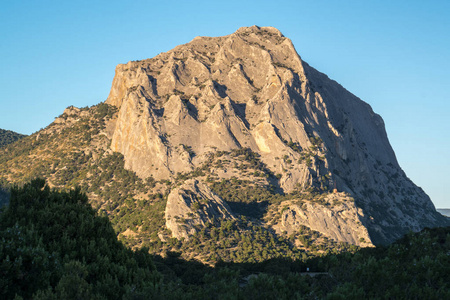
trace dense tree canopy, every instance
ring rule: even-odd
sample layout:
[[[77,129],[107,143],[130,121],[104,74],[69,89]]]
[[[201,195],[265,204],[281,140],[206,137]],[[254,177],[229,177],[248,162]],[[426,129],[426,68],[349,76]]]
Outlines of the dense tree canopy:
[[[261,252],[261,258],[247,259],[240,263],[220,261],[220,236],[217,240],[214,235],[231,234],[234,223],[224,223],[215,229],[211,227],[204,235],[218,245],[208,250],[219,254],[215,266],[206,265],[198,261],[181,259],[180,253],[167,251],[165,256],[151,256],[146,248],[134,251],[128,249],[119,242],[107,217],[99,217],[88,203],[87,197],[78,189],[62,192],[51,190],[42,179],[37,179],[20,187],[12,187],[10,204],[4,208],[0,215],[0,298],[5,299],[219,299],[385,299],[450,299],[450,228],[426,229],[418,233],[411,233],[390,246],[361,249],[355,252],[329,253],[314,257],[290,256],[284,257]],[[270,247],[278,247],[285,242],[270,241],[271,236],[256,229],[255,235],[248,238],[258,241],[267,240]],[[248,242],[250,248],[262,244]],[[244,243],[248,237],[246,232],[242,238]]]
[[[26,298],[84,299],[93,298],[121,299],[124,294],[154,290],[159,282],[159,277],[149,255],[145,249],[135,252],[126,248],[117,240],[115,232],[106,217],[99,217],[89,204],[86,196],[77,189],[66,192],[51,191],[42,179],[37,179],[19,188],[12,188],[10,204],[2,214],[0,220],[0,255],[1,259],[0,272],[0,298],[11,299],[16,295]]]

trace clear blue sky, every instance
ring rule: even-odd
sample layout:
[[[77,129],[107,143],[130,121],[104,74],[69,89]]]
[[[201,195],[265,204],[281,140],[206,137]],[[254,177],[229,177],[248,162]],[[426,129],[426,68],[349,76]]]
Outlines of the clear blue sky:
[[[30,134],[46,126],[68,106],[89,106],[105,100],[108,95],[116,64],[151,57],[191,40],[196,36],[218,36],[230,34],[240,27],[253,25],[277,27],[283,34],[291,39],[302,58],[314,67],[340,83],[350,91],[371,105],[385,120],[387,132],[400,164],[411,179],[428,193],[438,208],[450,207],[449,191],[450,105],[448,98],[450,82],[450,1],[320,1],[155,1],[19,1],[1,1],[0,10],[0,128]]]

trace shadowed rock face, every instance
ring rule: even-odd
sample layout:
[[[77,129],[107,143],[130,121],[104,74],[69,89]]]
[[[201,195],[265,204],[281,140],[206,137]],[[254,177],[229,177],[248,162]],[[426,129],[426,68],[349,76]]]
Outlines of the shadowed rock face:
[[[409,180],[399,166],[386,134],[383,120],[365,103],[338,84],[303,61],[297,53],[291,41],[274,28],[253,26],[239,29],[231,35],[220,37],[198,37],[186,44],[150,59],[118,65],[107,103],[119,107],[119,112],[112,138],[111,149],[125,155],[126,166],[144,178],[152,175],[155,179],[168,179],[179,173],[192,171],[206,160],[210,152],[247,147],[261,155],[261,159],[274,173],[283,175],[279,181],[280,188],[289,193],[296,187],[319,186],[346,192],[356,199],[355,205],[364,212],[358,218],[367,229],[374,244],[392,241],[408,230],[419,230],[426,226],[437,226],[445,223],[426,194]]]

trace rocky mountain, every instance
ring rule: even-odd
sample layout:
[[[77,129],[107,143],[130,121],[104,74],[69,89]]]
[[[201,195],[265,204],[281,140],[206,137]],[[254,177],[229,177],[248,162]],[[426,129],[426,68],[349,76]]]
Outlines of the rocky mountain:
[[[45,177],[49,186],[66,189],[78,186],[88,194],[90,202],[101,214],[109,217],[121,240],[133,247],[147,246],[155,254],[164,250],[181,251],[184,257],[210,262],[221,260],[238,262],[259,261],[280,256],[301,259],[308,255],[347,249],[350,245],[367,246],[391,242],[411,230],[418,232],[421,228],[447,225],[448,221],[436,211],[428,196],[409,179],[399,166],[388,140],[382,118],[373,112],[370,106],[303,61],[297,53],[291,41],[274,28],[251,26],[224,37],[198,37],[189,43],[150,59],[118,65],[109,96],[105,102],[89,108],[69,107],[46,128],[13,144],[0,149],[0,184],[22,183],[36,177]]]
[[[417,231],[426,226],[437,226],[443,222],[427,195],[411,182],[399,166],[386,134],[382,118],[373,111],[370,106],[303,61],[297,53],[291,41],[274,28],[253,26],[248,28],[241,28],[231,35],[222,37],[198,37],[189,43],[147,60],[131,62],[117,67],[110,94],[106,103],[117,107],[119,111],[112,139],[111,149],[124,154],[126,167],[142,178],[152,176],[157,180],[174,178],[178,174],[191,172],[209,160],[210,153],[246,148],[257,154],[270,171],[280,177],[276,186],[285,193],[304,191],[312,187],[324,192],[335,190],[351,195],[355,199],[352,207],[343,209],[355,211],[349,219],[367,228],[370,238],[365,233],[360,237],[377,243],[393,241],[409,230]],[[325,233],[332,229],[315,224],[324,218],[320,214],[304,219],[303,225],[319,228]],[[230,178],[233,171],[228,168],[217,170],[218,178]],[[324,208],[329,209],[334,221],[337,207],[326,202]],[[283,220],[296,211],[289,208],[282,216]],[[359,235],[349,239],[337,238],[356,243]],[[348,196],[333,195],[340,201]],[[332,225],[342,229],[341,224]]]

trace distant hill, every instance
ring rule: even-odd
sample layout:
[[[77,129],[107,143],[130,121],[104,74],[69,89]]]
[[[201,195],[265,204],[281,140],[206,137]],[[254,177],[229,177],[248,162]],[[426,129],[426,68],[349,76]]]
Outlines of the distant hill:
[[[0,129],[0,147],[2,147],[9,144],[14,142],[26,136],[26,135],[21,134],[8,130]]]
[[[7,145],[15,142],[20,139],[24,137],[26,137],[26,135],[20,134],[13,131],[8,130],[0,129],[0,148],[1,148]],[[2,187],[1,182],[0,183],[0,207],[7,203],[9,198],[9,194],[6,188]]]
[[[437,209],[438,212],[445,216],[450,217],[450,209]]]

